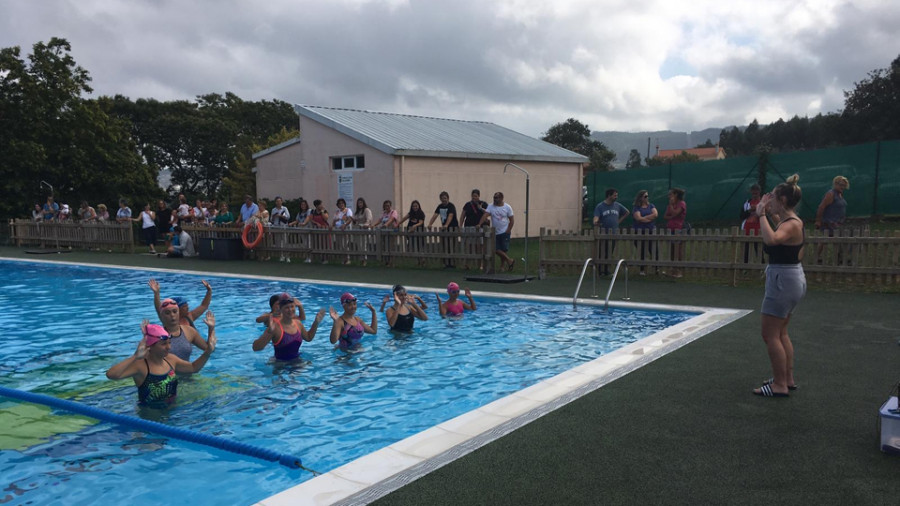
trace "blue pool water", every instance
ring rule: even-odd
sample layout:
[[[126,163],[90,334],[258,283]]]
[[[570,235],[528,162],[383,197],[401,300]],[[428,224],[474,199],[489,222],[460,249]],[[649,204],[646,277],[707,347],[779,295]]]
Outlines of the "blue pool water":
[[[392,336],[381,313],[378,334],[364,338],[364,351],[348,356],[335,351],[328,341],[329,316],[315,340],[302,346],[302,362],[287,366],[270,363],[271,350],[254,353],[250,345],[262,328],[253,319],[266,310],[270,294],[287,291],[299,297],[307,309],[307,326],[317,308],[335,306],[345,287],[207,276],[215,291],[212,306],[217,318],[218,348],[203,372],[180,383],[177,406],[167,411],[136,408],[136,389],[131,380],[116,382],[105,379],[105,369],[135,352],[143,317],[156,322],[147,280],[153,276],[161,283],[163,296],[181,294],[196,306],[205,292],[201,276],[30,263],[0,262],[0,330],[0,384],[71,399],[119,413],[134,415],[299,456],[307,467],[324,472],[696,315],[689,313],[599,309],[561,304],[476,297],[479,309],[458,322],[439,319],[432,293],[420,293],[429,303],[428,322],[416,322],[416,332],[408,336]],[[181,504],[249,504],[313,477],[310,473],[158,436],[0,399],[0,503],[21,504],[166,504],[175,496]],[[361,302],[369,301],[377,308],[388,289],[352,289]],[[369,312],[360,303],[360,313],[368,322]],[[197,324],[205,337],[205,325]]]

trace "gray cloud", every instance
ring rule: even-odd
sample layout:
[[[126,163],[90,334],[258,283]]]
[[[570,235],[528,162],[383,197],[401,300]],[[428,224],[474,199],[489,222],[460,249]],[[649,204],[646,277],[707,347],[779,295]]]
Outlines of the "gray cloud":
[[[597,130],[690,129],[744,123],[757,116],[763,122],[774,121],[773,115],[812,114],[840,109],[843,91],[875,68],[887,66],[896,55],[892,36],[900,16],[888,3],[860,7],[846,2],[835,7],[828,23],[817,18],[801,29],[778,17],[782,4],[776,0],[761,2],[707,3],[696,7],[726,21],[732,7],[742,23],[748,10],[761,13],[730,32],[719,33],[719,23],[706,23],[663,0],[633,2],[572,0],[565,2],[454,2],[351,0],[252,3],[235,1],[141,2],[8,0],[0,4],[0,46],[21,45],[26,52],[34,42],[61,35],[72,43],[75,59],[91,73],[96,94],[124,94],[133,98],[190,99],[199,94],[230,91],[248,100],[277,99],[293,102],[491,121],[536,136],[553,124],[575,116]],[[709,57],[686,60],[698,75],[661,79],[658,70],[671,54],[678,58],[723,37],[749,44],[723,56],[719,47],[708,47]]]

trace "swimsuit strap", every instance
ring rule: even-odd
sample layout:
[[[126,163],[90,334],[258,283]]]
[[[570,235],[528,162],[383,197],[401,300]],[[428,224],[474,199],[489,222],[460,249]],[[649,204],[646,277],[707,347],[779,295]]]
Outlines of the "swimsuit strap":
[[[284,329],[281,323],[278,319],[275,319],[275,321],[281,329],[281,333],[277,341],[273,341],[273,345],[276,346],[280,343],[284,335]]]

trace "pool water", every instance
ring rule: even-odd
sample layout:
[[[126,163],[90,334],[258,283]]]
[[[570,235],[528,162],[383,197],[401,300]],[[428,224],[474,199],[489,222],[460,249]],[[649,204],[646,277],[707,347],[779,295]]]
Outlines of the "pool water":
[[[381,312],[378,335],[364,337],[362,352],[348,355],[334,350],[327,337],[331,319],[327,316],[317,337],[301,347],[301,360],[292,364],[273,364],[271,347],[254,353],[250,345],[263,329],[254,318],[267,310],[268,296],[285,290],[297,296],[306,308],[308,327],[318,307],[338,306],[339,295],[349,288],[333,285],[32,263],[0,262],[0,292],[2,343],[0,350],[0,382],[3,386],[47,394],[299,456],[306,466],[322,473],[692,317],[694,313],[611,309],[607,314],[599,308],[475,296],[479,309],[459,321],[441,320],[432,293],[418,293],[429,303],[428,322],[417,321],[413,335],[392,335]],[[178,502],[198,504],[250,504],[313,477],[310,473],[205,447],[0,398],[0,503],[139,504]],[[218,348],[202,372],[180,382],[177,406],[168,410],[138,409],[133,381],[107,381],[105,369],[135,352],[142,319],[156,320],[148,278],[160,281],[162,296],[183,295],[195,307],[206,293],[200,279],[212,283]],[[352,288],[360,302],[358,314],[368,322],[371,314],[361,303],[368,301],[378,308],[388,289]],[[206,325],[197,323],[205,337]]]

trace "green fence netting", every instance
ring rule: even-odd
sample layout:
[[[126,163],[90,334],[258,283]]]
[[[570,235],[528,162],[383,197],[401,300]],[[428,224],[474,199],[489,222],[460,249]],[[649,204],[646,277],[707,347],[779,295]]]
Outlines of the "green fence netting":
[[[850,179],[850,189],[843,194],[848,203],[847,214],[852,217],[862,217],[874,214],[900,214],[900,141],[883,141],[875,143],[819,150],[740,157],[715,161],[684,163],[620,171],[592,173],[585,177],[588,211],[591,212],[598,202],[604,199],[606,188],[616,188],[619,192],[619,201],[630,209],[635,195],[641,190],[648,190],[653,203],[662,211],[667,203],[668,189],[674,187],[685,188],[689,221],[738,224],[743,202],[749,197],[749,186],[758,181],[765,181],[764,190],[769,190],[792,174],[798,173],[804,197],[799,212],[804,219],[812,219],[823,196],[832,186],[832,179],[839,174]]]

